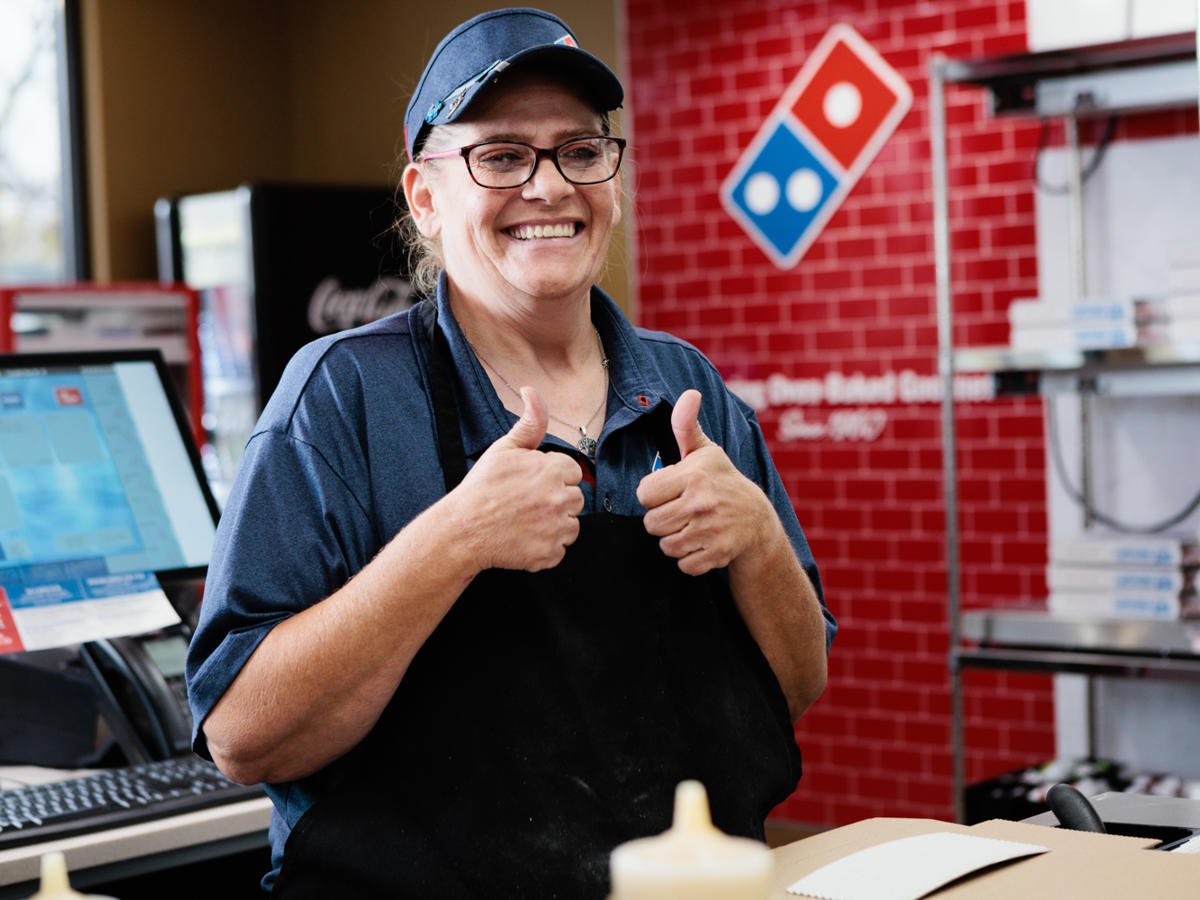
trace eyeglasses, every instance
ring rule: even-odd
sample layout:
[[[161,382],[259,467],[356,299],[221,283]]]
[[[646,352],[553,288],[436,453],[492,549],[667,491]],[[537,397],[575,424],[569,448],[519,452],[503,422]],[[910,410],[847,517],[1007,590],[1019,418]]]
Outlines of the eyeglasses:
[[[623,138],[599,136],[571,139],[552,148],[540,148],[523,142],[505,141],[489,141],[442,152],[421,154],[420,161],[460,156],[464,159],[471,177],[481,187],[496,189],[511,189],[520,187],[531,180],[541,159],[550,159],[565,180],[576,185],[598,184],[612,179],[618,171],[626,144]]]

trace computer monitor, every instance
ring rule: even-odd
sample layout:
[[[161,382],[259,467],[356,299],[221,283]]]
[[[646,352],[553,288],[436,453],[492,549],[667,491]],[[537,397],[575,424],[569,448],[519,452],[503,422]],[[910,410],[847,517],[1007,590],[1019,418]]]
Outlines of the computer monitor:
[[[219,512],[162,354],[157,350],[0,354],[0,587],[10,601],[19,596],[25,608],[44,600],[43,611],[116,575],[149,573],[163,585],[203,578],[210,556]],[[72,604],[61,603],[64,616]]]

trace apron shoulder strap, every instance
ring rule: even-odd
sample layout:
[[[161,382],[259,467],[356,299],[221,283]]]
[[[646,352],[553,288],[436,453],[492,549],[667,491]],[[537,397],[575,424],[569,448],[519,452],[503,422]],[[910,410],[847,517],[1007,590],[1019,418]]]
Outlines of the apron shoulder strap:
[[[466,457],[462,439],[453,386],[454,372],[453,358],[446,338],[438,323],[437,304],[433,299],[426,299],[421,302],[420,316],[432,349],[432,367],[431,382],[440,460],[442,466],[445,489],[448,493],[461,482],[467,473]]]
[[[670,423],[673,406],[666,403],[662,403],[650,413],[653,421],[652,429],[657,450],[664,466],[678,463],[681,458],[676,439]]]

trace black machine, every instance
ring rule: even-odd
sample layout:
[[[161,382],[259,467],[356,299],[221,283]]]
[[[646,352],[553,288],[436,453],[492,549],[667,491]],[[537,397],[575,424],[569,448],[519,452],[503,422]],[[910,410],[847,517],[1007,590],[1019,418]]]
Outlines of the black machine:
[[[0,846],[100,827],[99,815],[117,821],[171,814],[179,809],[262,793],[233,784],[190,751],[191,720],[184,688],[184,660],[219,516],[186,417],[159,350],[0,355],[0,764],[104,770],[80,779],[0,790]]]
[[[192,723],[184,681],[184,658],[187,647],[187,631],[181,627],[161,634],[115,638],[83,643],[80,649],[82,659],[100,687],[101,707],[117,741],[132,763],[175,758],[190,752]]]

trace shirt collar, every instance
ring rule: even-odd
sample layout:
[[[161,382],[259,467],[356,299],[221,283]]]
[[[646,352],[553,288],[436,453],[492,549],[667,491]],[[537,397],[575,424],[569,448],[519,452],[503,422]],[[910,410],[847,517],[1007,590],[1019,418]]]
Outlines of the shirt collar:
[[[637,332],[614,301],[596,286],[591,289],[591,315],[609,360],[610,402],[600,440],[611,430],[621,427],[651,412],[663,402],[673,404],[675,398],[670,396]],[[439,278],[436,295],[439,327],[443,330],[450,348],[458,381],[456,393],[460,406],[465,453],[474,459],[512,427],[517,417],[505,408],[488,375],[470,347],[454,315],[448,299],[447,281],[444,271]]]

